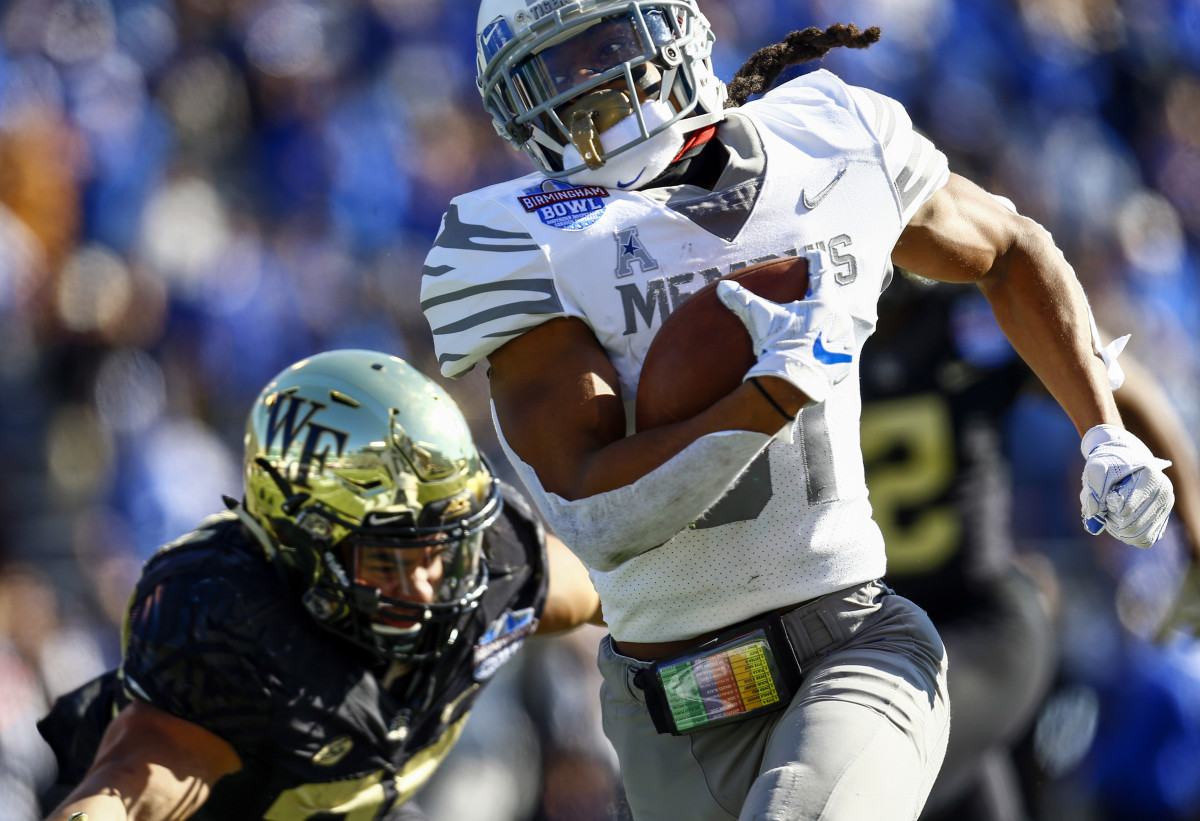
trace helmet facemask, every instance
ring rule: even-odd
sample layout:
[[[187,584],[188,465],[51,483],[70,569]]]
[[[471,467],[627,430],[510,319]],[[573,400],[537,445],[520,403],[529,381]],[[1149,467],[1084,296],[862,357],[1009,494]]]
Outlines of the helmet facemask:
[[[508,0],[486,0],[481,7],[478,45],[479,83],[484,102],[501,136],[526,152],[544,174],[578,183],[635,188],[662,172],[682,146],[686,133],[721,120],[725,88],[712,74],[710,60],[712,33],[693,0],[667,0],[663,2],[579,2],[530,21],[531,11]],[[485,19],[494,9],[502,12],[493,19]]]
[[[414,526],[410,512],[370,515],[362,526],[338,519],[332,512],[315,507],[301,511],[294,526],[278,528],[294,543],[305,540],[320,556],[321,571],[315,583],[301,596],[303,605],[317,621],[378,656],[415,664],[433,661],[455,644],[459,633],[487,587],[488,577],[482,549],[484,530],[494,522],[503,504],[495,487],[487,502],[468,517]],[[467,510],[464,495],[429,505],[422,512],[427,523],[454,503]],[[331,543],[327,534],[344,533],[336,543]]]

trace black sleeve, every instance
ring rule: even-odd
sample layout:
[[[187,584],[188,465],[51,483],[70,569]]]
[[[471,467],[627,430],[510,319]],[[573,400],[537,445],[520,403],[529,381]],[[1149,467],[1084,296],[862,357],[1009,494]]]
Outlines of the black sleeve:
[[[268,679],[260,670],[259,633],[263,629],[265,613],[256,612],[261,602],[256,590],[235,587],[229,579],[187,573],[140,583],[128,617],[128,639],[122,668],[128,694],[171,714],[205,728],[231,743],[243,758],[253,758],[271,723],[272,697]]]
[[[93,761],[103,736],[116,713],[126,702],[115,669],[96,678],[57,699],[48,714],[37,723],[37,729],[50,746],[57,760],[59,783],[72,787],[80,782]]]

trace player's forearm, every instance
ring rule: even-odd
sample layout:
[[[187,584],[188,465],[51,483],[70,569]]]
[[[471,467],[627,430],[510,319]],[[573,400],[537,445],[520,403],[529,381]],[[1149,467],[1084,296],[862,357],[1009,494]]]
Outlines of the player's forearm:
[[[1083,291],[1073,272],[1046,231],[1032,221],[1022,219],[1023,227],[1012,244],[978,285],[989,302],[997,321],[1016,351],[1032,369],[1068,415],[1081,435],[1096,424],[1121,424],[1104,363],[1094,350],[1090,314]]]
[[[113,761],[94,768],[53,814],[48,817],[48,821],[69,821],[76,813],[85,812],[88,821],[182,821],[195,813],[209,796],[209,786],[196,778],[178,778],[164,767],[154,764],[132,764],[121,761]]]
[[[549,526],[589,568],[609,572],[623,563],[669,540],[713,506],[770,442],[770,436],[759,432],[724,431],[700,437],[666,462],[630,484],[570,501],[542,486],[540,475],[509,448],[501,429],[500,440],[512,464]]]
[[[512,342],[491,356],[490,385],[496,422],[511,450],[536,472],[541,488],[570,501],[625,487],[657,469],[701,437],[719,431],[748,431],[773,435],[787,422],[751,385],[740,385],[725,398],[691,419],[626,436],[625,412],[615,370],[582,322],[562,321],[548,323]],[[765,379],[764,383],[787,413],[796,414],[807,397],[781,380]]]
[[[602,618],[599,597],[592,584],[587,569],[573,553],[555,535],[547,534],[546,541],[548,588],[546,601],[536,632],[543,635],[571,629],[586,623],[602,624]]]
[[[113,794],[91,794],[86,782],[73,792],[63,804],[46,818],[46,821],[127,821],[130,817],[121,796]]]
[[[743,382],[726,397],[691,419],[636,433],[594,451],[581,459],[576,483],[569,498],[580,498],[630,485],[665,464],[694,442],[709,434],[731,431],[745,431],[773,436],[790,422],[751,385]],[[794,419],[806,400],[805,395],[782,380],[766,377],[762,381],[784,411]],[[745,465],[714,466],[715,470],[729,469],[731,480]]]

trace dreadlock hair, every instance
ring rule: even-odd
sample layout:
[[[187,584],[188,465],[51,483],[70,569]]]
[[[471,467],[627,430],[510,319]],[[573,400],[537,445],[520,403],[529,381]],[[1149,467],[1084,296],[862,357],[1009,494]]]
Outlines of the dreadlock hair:
[[[825,56],[828,52],[837,47],[864,49],[878,41],[881,34],[880,27],[872,27],[862,32],[853,24],[835,24],[824,30],[814,27],[791,32],[782,42],[764,47],[753,53],[738,71],[728,86],[727,108],[740,106],[751,96],[769,90],[785,68]]]

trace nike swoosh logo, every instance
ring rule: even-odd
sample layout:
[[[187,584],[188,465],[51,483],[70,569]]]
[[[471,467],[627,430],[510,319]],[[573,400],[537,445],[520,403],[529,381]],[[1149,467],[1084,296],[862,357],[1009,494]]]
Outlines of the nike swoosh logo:
[[[806,191],[802,191],[802,201],[805,207],[809,210],[815,209],[828,195],[845,173],[847,169],[842,169],[828,184],[811,199]]]
[[[620,189],[625,189],[636,184],[641,177],[644,173],[646,169],[644,167],[635,178],[629,182],[625,183],[618,181],[616,186]]]
[[[369,526],[378,526],[390,524],[409,518],[410,514],[398,514],[387,516],[378,514],[370,515],[365,523]]]
[[[848,363],[852,361],[853,357],[851,354],[839,353],[828,350],[823,343],[823,333],[819,333],[813,344],[813,356],[819,362],[829,365]]]

